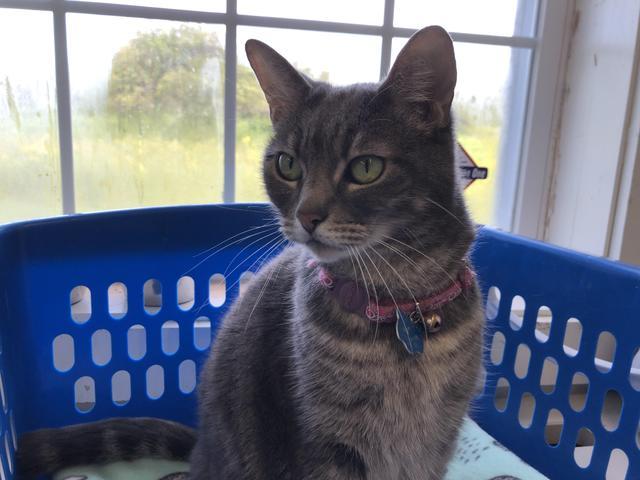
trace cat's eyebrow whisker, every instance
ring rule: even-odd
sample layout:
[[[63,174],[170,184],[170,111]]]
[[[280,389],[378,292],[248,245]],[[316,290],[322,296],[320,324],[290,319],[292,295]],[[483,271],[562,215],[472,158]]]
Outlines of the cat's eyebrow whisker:
[[[450,279],[452,283],[455,283],[455,280],[448,271],[441,266],[436,260],[417,249],[393,237],[387,236],[383,236],[389,240],[394,241],[414,251],[424,257],[438,268]]]
[[[445,207],[444,206],[428,197],[425,197],[425,201],[426,200],[435,206],[439,208],[456,220],[459,223],[463,226],[465,226],[465,223],[458,217]]]
[[[215,255],[228,248],[239,243],[259,235],[271,235],[280,232],[276,231],[266,233],[263,231],[256,232],[242,237],[237,239],[232,242],[220,247],[209,254],[186,271],[181,275],[183,276],[191,272],[210,259]]]

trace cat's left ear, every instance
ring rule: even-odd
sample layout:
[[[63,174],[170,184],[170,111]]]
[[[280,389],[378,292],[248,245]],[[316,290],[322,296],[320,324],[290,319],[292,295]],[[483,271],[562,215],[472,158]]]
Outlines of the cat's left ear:
[[[408,104],[414,114],[423,114],[420,122],[427,126],[446,127],[450,122],[450,110],[457,78],[456,63],[452,39],[441,26],[429,26],[415,33],[401,51],[398,56],[386,79],[379,88],[379,92],[388,92],[398,102]]]
[[[252,39],[246,42],[245,47],[248,59],[269,104],[271,119],[274,124],[289,116],[297,110],[310,90],[310,84],[292,65],[272,48],[260,41]]]

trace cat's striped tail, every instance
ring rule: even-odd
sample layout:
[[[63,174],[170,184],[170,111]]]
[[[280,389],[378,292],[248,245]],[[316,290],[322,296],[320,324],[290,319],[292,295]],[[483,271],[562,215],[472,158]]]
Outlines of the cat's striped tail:
[[[19,438],[17,456],[18,478],[22,480],[32,480],[41,475],[50,475],[64,468],[82,465],[94,465],[105,464],[117,461],[129,461],[144,458],[154,458],[187,462],[196,440],[195,431],[179,423],[153,418],[115,418],[108,420],[53,429],[44,429],[26,433]]]

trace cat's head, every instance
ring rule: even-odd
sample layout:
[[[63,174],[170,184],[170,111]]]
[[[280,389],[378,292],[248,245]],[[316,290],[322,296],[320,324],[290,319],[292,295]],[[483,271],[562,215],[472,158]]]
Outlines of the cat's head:
[[[427,238],[427,243],[435,247],[458,234],[469,237],[469,222],[455,177],[452,124],[450,112],[456,81],[456,65],[452,40],[443,28],[431,26],[417,32],[401,51],[387,78],[381,84],[361,84],[345,87],[335,87],[306,78],[270,47],[256,40],[249,40],[246,45],[247,55],[269,104],[274,135],[265,152],[264,178],[268,194],[280,214],[284,233],[290,240],[306,246],[321,262],[331,262],[348,257],[350,248],[370,247],[390,236],[398,237],[410,232]]]

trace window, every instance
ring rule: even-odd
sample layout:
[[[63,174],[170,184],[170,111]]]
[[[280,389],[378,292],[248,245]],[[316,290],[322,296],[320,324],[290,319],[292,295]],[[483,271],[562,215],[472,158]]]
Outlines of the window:
[[[509,228],[514,207],[529,94],[531,67],[537,47],[538,2],[519,0],[451,0],[366,0],[317,2],[290,0],[114,0],[108,1],[0,0],[0,223],[56,214],[163,205],[267,200],[259,177],[261,152],[270,135],[267,106],[244,54],[244,43],[249,37],[265,40],[308,75],[337,84],[379,80],[414,30],[427,24],[441,24],[451,31],[455,44],[460,80],[454,103],[459,141],[477,163],[490,168],[489,180],[473,183],[466,192],[475,221]]]

